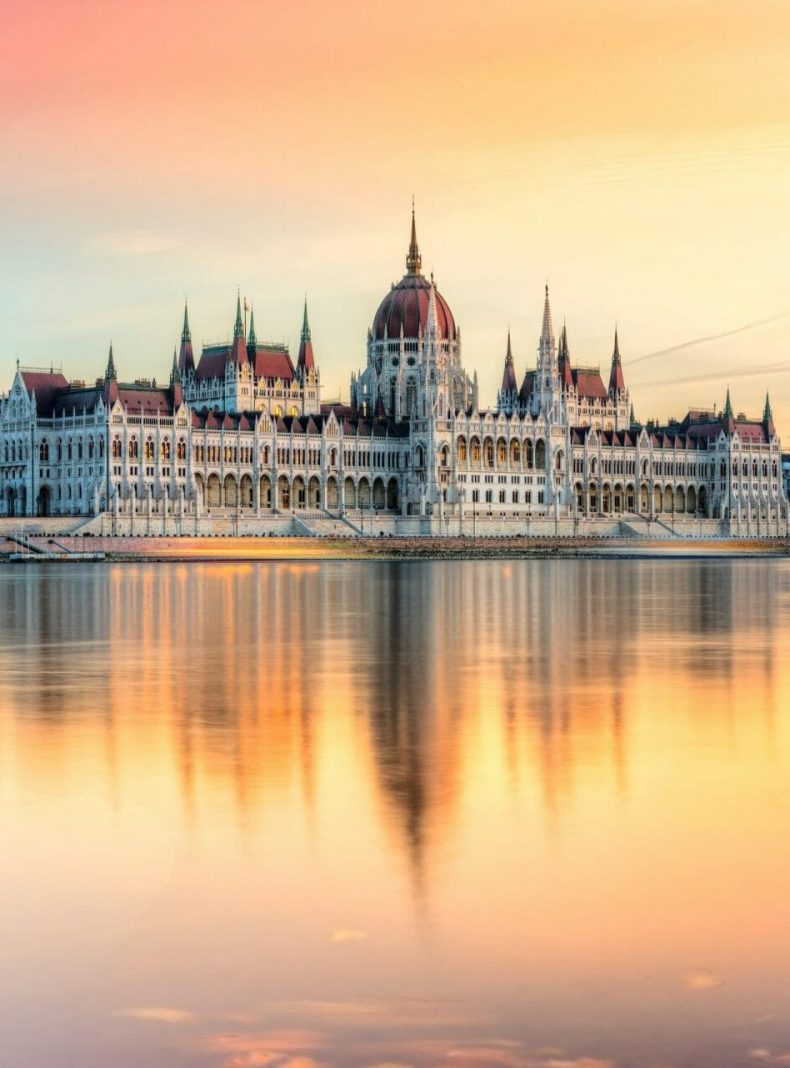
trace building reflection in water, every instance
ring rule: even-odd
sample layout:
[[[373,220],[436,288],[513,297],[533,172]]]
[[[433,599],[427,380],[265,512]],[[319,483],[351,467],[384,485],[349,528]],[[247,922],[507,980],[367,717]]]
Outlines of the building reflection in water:
[[[327,1063],[387,1063],[432,1064],[463,1037],[566,1048],[583,1058],[589,1033],[607,1036],[596,1063],[673,1064],[695,1034],[703,1046],[743,1016],[743,1050],[768,1042],[754,1020],[790,1025],[773,992],[788,986],[790,863],[782,850],[790,801],[790,673],[783,653],[790,630],[790,567],[775,561],[535,561],[121,565],[4,570],[0,580],[0,846],[6,859],[0,891],[0,939],[13,963],[13,984],[0,966],[16,1028],[12,1051],[18,1063],[132,1064],[142,1038],[106,1024],[121,1009],[171,1021],[180,1004],[217,1018],[266,1020],[278,1033],[310,1032],[314,1059]],[[243,1050],[207,1061],[205,1049],[184,1064],[278,1063],[265,1039],[213,1036],[211,1050]],[[48,1011],[69,1022],[70,1040],[54,1049],[37,1020]],[[441,1019],[449,1045],[419,1043]],[[148,1063],[164,1063],[161,1044],[149,1032]],[[721,991],[691,1011],[687,991]],[[63,1016],[63,974],[79,1003]],[[335,1056],[319,1052],[317,1033],[333,1036]],[[628,1034],[650,1054],[631,1057]],[[757,840],[767,861],[749,864]],[[621,1033],[621,1012],[640,1023]],[[361,1011],[360,992],[381,1000]],[[528,1053],[512,1064],[544,1065]],[[693,1063],[729,1064],[718,1054]]]
[[[636,679],[657,676],[656,693],[673,693],[678,704],[689,681],[717,696],[691,710],[696,717],[729,717],[738,673],[758,666],[759,707],[775,711],[773,631],[781,588],[771,567],[713,562],[688,566],[667,562],[537,561],[500,563],[252,564],[137,566],[13,573],[0,609],[5,704],[33,730],[77,731],[88,717],[104,723],[108,777],[120,755],[118,735],[135,737],[132,753],[169,750],[185,809],[194,816],[198,781],[232,784],[238,817],[255,824],[255,810],[275,791],[297,781],[307,809],[314,805],[317,720],[337,715],[352,717],[359,730],[358,747],[369,738],[375,769],[373,804],[382,803],[419,885],[429,852],[445,834],[467,774],[474,774],[476,739],[496,721],[502,726],[503,770],[514,786],[525,776],[538,778],[549,819],[557,820],[579,774],[604,776],[622,793],[628,790],[628,732]],[[41,773],[50,776],[59,751],[49,744]]]

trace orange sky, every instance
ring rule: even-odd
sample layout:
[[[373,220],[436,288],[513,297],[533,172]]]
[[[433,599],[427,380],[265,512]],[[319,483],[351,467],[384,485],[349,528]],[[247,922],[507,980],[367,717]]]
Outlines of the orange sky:
[[[463,330],[466,365],[480,373],[482,400],[492,402],[501,371],[506,329],[511,324],[519,374],[534,361],[544,279],[550,283],[556,320],[566,315],[573,359],[606,366],[616,319],[638,418],[680,414],[685,404],[721,402],[729,380],[735,405],[757,411],[769,386],[781,428],[790,421],[790,304],[784,270],[790,236],[787,179],[790,169],[790,9],[781,2],[570,0],[550,4],[435,2],[408,13],[371,3],[113,3],[43,3],[27,8],[1,0],[4,32],[0,48],[0,221],[0,315],[5,383],[17,354],[27,364],[62,362],[67,373],[91,377],[100,372],[112,336],[120,374],[166,374],[186,292],[196,339],[225,336],[232,323],[237,284],[255,305],[258,335],[296,341],[303,293],[308,291],[315,342],[327,394],[347,393],[349,372],[364,363],[365,333],[379,300],[403,270],[411,193],[415,193],[424,265],[433,271]],[[637,356],[776,316],[764,326],[628,367]]]

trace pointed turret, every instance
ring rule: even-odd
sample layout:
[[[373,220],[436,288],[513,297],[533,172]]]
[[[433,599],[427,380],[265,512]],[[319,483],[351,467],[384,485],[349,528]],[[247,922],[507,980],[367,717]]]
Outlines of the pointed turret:
[[[441,337],[438,321],[436,305],[436,292],[434,283],[431,281],[429,292],[428,312],[425,330],[425,337],[432,340],[435,340]]]
[[[117,375],[114,360],[112,343],[111,341],[109,349],[108,363],[105,371],[104,384],[102,395],[105,406],[108,407],[118,399],[118,392]]]
[[[511,333],[508,329],[507,342],[507,347],[501,389],[501,394],[511,393],[515,394],[517,391],[517,386],[515,369],[511,343]]]
[[[192,345],[191,333],[188,316],[188,306],[185,300],[184,316],[179,357],[179,368],[182,373],[186,373],[194,370],[194,359]]]
[[[735,432],[735,424],[729,386],[728,385],[724,410],[722,414],[722,423],[724,428],[727,433],[731,434]]]
[[[229,362],[240,367],[245,365],[248,359],[246,347],[244,324],[242,314],[240,292],[237,296],[237,305],[236,318],[234,326],[234,334],[229,357]]]
[[[176,348],[174,347],[172,367],[170,377],[170,385],[172,393],[173,403],[174,408],[179,407],[183,402],[183,394],[181,373],[177,356]]]
[[[550,306],[548,285],[546,283],[542,327],[540,340],[541,350],[545,346],[551,349],[555,346]]]
[[[408,274],[418,275],[421,274],[421,257],[417,241],[414,202],[412,206],[411,231],[410,243],[406,262]]]
[[[257,340],[254,323],[254,308],[250,308],[250,318],[248,338],[248,345],[254,348],[257,344]]]
[[[763,417],[766,433],[766,435],[769,439],[774,436],[775,430],[771,406],[768,392],[766,394]]]
[[[609,383],[609,392],[610,396],[615,396],[620,392],[625,390],[624,379],[621,360],[619,349],[618,331],[616,326],[615,330],[612,360]]]
[[[302,379],[308,374],[315,371],[315,362],[308,316],[307,301],[305,297],[303,315],[303,319],[297,365],[297,372]]]
[[[110,342],[108,360],[105,372],[105,381],[117,381],[117,375],[114,360],[112,342]]]
[[[573,387],[573,379],[567,340],[566,324],[563,322],[558,351],[558,367],[561,384],[565,391]]]

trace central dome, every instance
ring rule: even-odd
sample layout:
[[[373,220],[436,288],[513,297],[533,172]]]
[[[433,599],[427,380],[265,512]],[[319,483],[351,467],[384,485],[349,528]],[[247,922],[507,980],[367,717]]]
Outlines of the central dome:
[[[402,330],[405,339],[417,339],[424,332],[427,322],[432,281],[425,278],[421,272],[421,259],[417,243],[415,220],[413,211],[411,239],[407,261],[407,272],[399,283],[393,287],[380,304],[375,316],[372,329],[373,337],[378,340],[399,338]],[[437,326],[441,339],[456,339],[456,328],[453,315],[446,301],[435,288]]]

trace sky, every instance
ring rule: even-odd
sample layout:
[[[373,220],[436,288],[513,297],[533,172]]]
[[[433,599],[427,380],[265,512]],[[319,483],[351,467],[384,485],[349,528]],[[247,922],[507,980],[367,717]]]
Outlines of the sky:
[[[206,1],[0,2],[0,389],[8,389],[15,365],[61,365],[68,376],[90,380],[102,373],[111,339],[120,378],[167,377],[187,295],[194,341],[224,339],[232,330],[237,290],[254,306],[257,337],[297,344],[305,293],[326,397],[347,396],[350,373],[364,366],[366,333],[381,299],[404,272],[413,195],[424,268],[432,271],[462,330],[464,363],[479,373],[481,402],[494,403],[510,326],[518,375],[535,362],[544,284],[548,281],[556,327],[566,319],[572,362],[608,370],[615,323],[637,418],[681,417],[688,406],[721,405],[729,383],[735,409],[759,415],[768,388],[779,427],[790,426],[790,290],[786,283],[790,230],[790,9],[785,0],[554,0],[549,5],[512,0],[437,0],[405,10],[368,0],[219,3]]]

